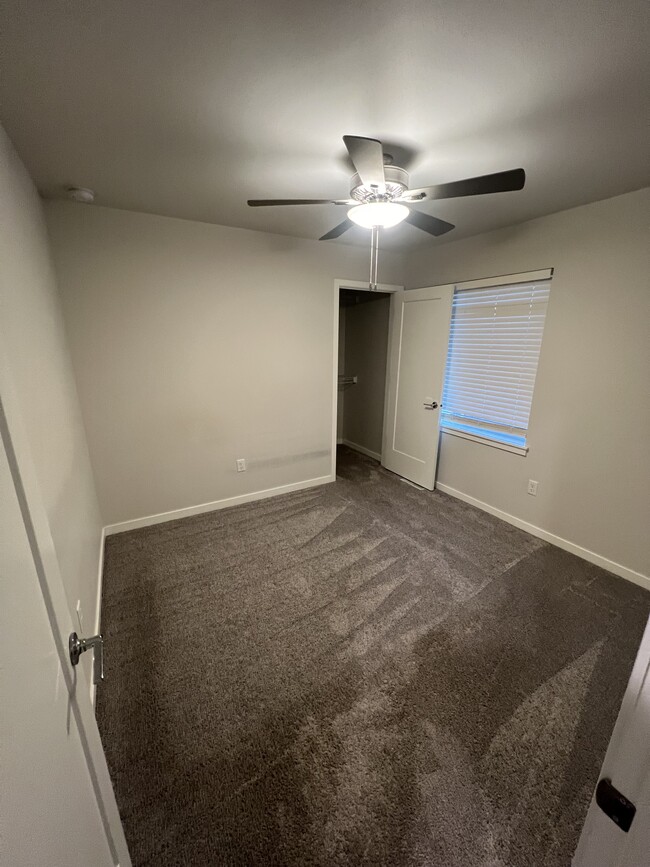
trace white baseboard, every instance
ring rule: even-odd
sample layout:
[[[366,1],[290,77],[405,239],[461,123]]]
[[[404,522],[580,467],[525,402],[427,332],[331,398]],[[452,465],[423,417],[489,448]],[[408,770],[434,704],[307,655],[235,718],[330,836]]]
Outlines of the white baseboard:
[[[374,459],[379,462],[381,462],[381,454],[370,450],[358,444],[353,442],[346,439],[342,439],[340,443],[348,447]]]
[[[335,481],[335,477],[330,475],[320,477],[231,497],[211,502],[135,519],[106,526],[103,531],[106,536],[200,514],[267,498],[294,491],[306,489]]]
[[[543,529],[514,516],[447,485],[436,482],[435,488],[493,515],[541,539],[557,546],[646,589],[650,591],[650,577],[644,575]]]

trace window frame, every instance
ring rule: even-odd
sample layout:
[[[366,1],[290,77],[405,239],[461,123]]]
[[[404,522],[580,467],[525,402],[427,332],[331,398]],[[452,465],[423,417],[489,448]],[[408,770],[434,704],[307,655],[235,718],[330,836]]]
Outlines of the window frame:
[[[552,279],[554,271],[553,267],[527,272],[483,278],[453,284],[455,296],[457,291],[485,288],[495,288],[513,284],[539,281]],[[523,456],[527,456],[530,446],[528,439],[529,427],[526,428],[526,440],[523,446],[517,445],[498,438],[499,431],[495,430],[494,438],[448,426],[444,420],[444,415],[441,414],[440,423],[440,430],[442,434],[453,436]],[[533,395],[538,369],[535,372],[535,382],[533,386]],[[469,423],[467,427],[473,427]],[[508,436],[504,432],[503,437]]]

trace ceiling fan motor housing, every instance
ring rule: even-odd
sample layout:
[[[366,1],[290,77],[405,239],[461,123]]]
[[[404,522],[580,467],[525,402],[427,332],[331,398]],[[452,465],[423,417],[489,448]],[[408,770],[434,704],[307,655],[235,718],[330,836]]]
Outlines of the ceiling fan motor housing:
[[[409,176],[405,170],[397,166],[388,165],[384,167],[385,185],[385,192],[378,195],[376,188],[362,184],[358,174],[352,175],[350,194],[352,198],[361,203],[376,201],[389,201],[399,197],[408,190]]]

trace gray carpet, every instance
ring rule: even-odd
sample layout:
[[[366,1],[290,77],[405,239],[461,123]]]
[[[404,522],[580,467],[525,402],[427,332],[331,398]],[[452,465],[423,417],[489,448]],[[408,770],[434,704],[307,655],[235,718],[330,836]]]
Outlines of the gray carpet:
[[[98,693],[98,719],[135,867],[205,867],[209,865],[387,865],[438,865],[442,867],[566,867],[570,861],[650,607],[649,593],[446,495],[415,490],[369,460],[343,448],[336,484],[114,536],[106,542],[103,613],[107,680]]]

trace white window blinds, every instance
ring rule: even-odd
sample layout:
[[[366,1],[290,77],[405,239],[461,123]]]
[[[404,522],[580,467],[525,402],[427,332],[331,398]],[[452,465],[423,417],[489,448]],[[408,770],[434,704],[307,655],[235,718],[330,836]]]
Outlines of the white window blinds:
[[[444,428],[520,447],[526,447],[526,437],[550,288],[550,280],[535,281],[457,290],[454,297],[441,422]]]

